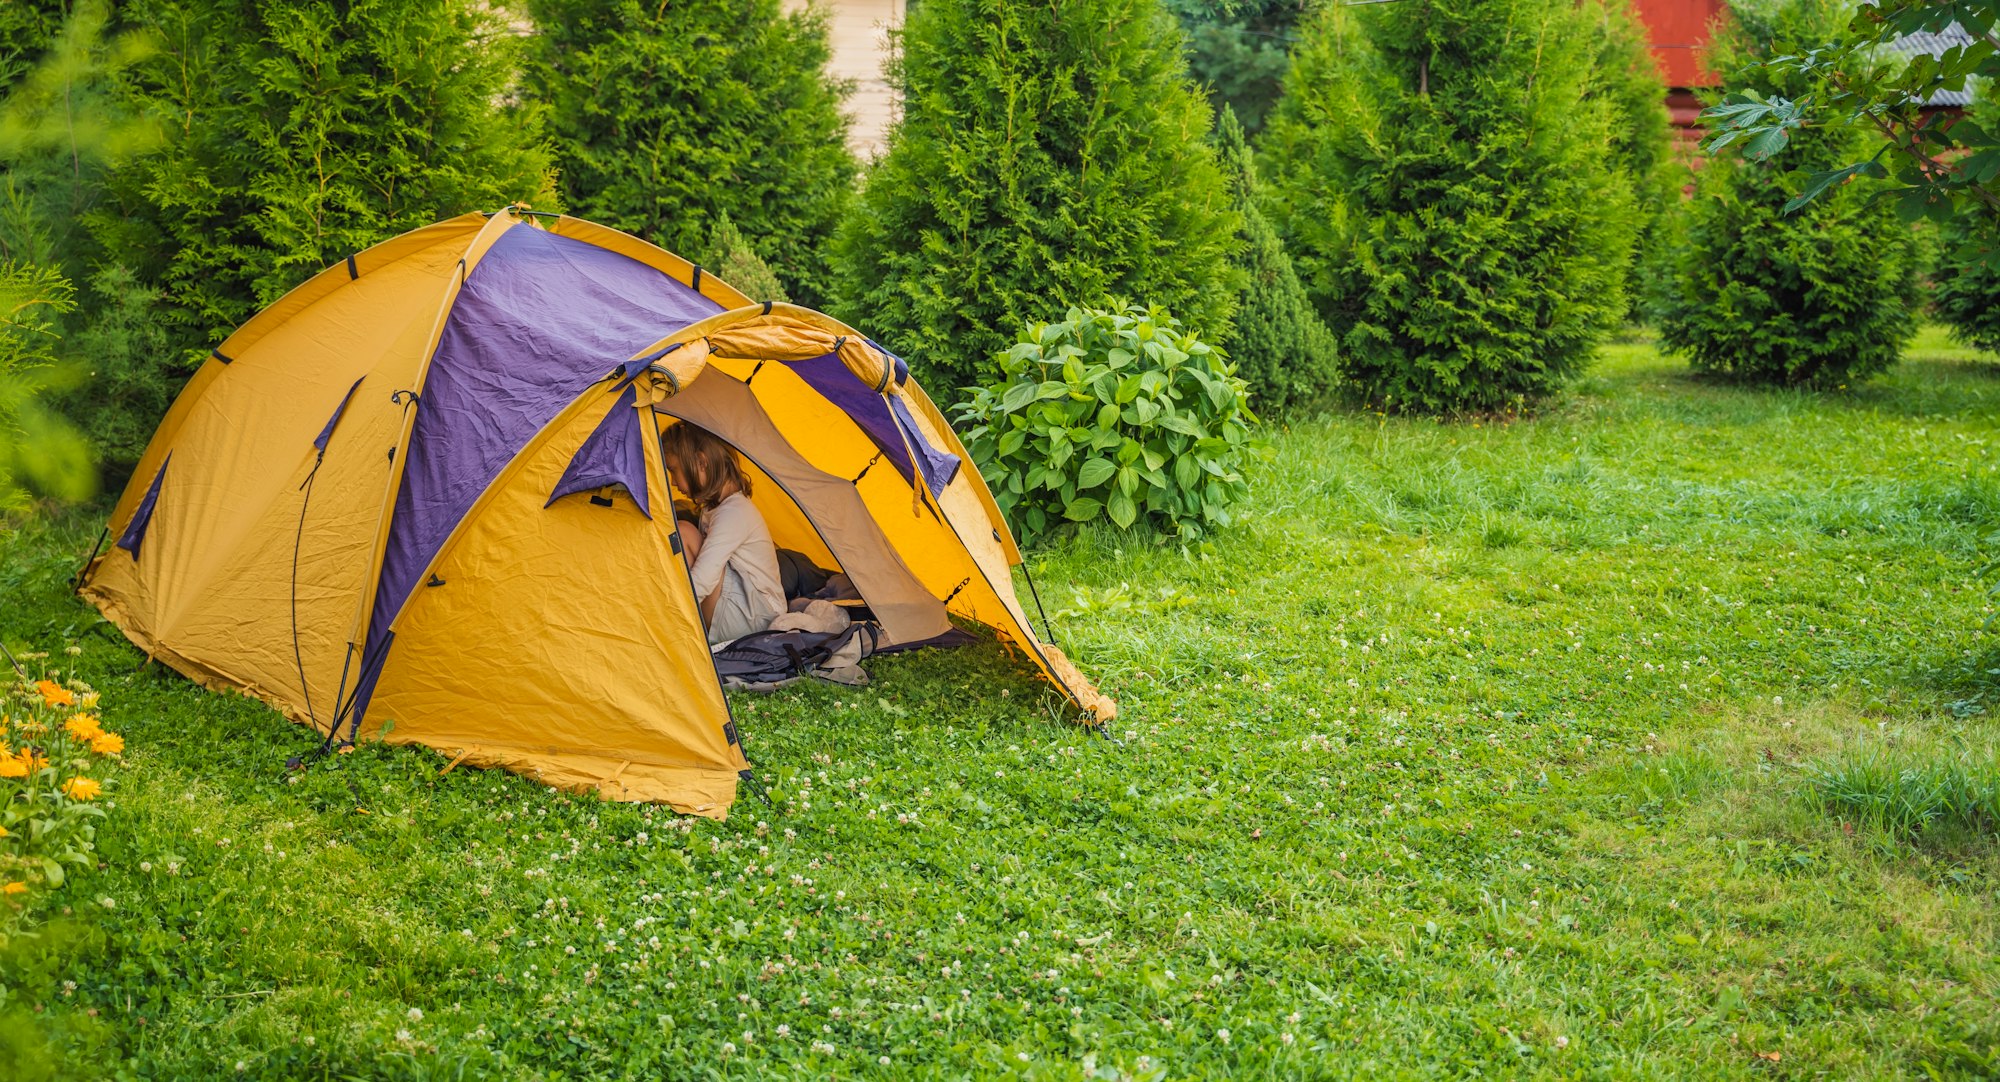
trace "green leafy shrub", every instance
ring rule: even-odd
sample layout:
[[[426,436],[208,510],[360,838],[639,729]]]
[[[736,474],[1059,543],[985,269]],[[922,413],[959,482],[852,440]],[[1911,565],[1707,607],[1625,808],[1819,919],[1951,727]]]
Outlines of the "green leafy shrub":
[[[999,359],[1005,379],[977,390],[958,411],[967,445],[1010,523],[1030,542],[1064,522],[1107,520],[1122,528],[1141,522],[1165,533],[1198,534],[1211,525],[1228,525],[1231,508],[1247,496],[1243,462],[1254,447],[1245,384],[1234,375],[1222,351],[1198,340],[1162,311],[1134,306],[1121,311],[1071,309],[1060,323],[1031,325]]]
[[[133,0],[118,9],[122,23],[145,33],[154,47],[120,73],[126,101],[167,131],[166,146],[109,172],[108,197],[87,216],[98,252],[131,273],[109,279],[116,303],[80,305],[117,323],[96,340],[127,343],[141,352],[89,359],[93,365],[120,365],[131,381],[119,406],[147,404],[121,432],[148,433],[196,363],[243,321],[305,279],[361,248],[441,218],[520,201],[547,202],[549,164],[534,107],[503,115],[501,103],[513,90],[517,42],[493,5],[476,0],[385,0],[353,5],[293,4],[254,0]],[[72,396],[72,416],[92,431],[99,403]],[[129,465],[142,448],[121,437],[102,452]],[[135,328],[148,322],[160,328],[166,348]]]
[[[1587,364],[1608,332],[1622,319],[1634,233],[1632,181],[1614,148],[1615,110],[1600,92],[1598,40],[1573,0],[1438,0],[1420,5],[1328,5],[1309,22],[1295,53],[1286,91],[1260,144],[1270,181],[1269,208],[1320,315],[1340,336],[1342,373],[1356,396],[1386,409],[1433,412],[1507,408],[1552,391]]]
[[[830,54],[825,11],[804,5],[787,12],[777,0],[528,0],[526,8],[537,29],[529,39],[525,93],[549,107],[548,126],[560,173],[562,198],[570,212],[626,230],[683,254],[701,252],[718,215],[731,216],[791,294],[813,305],[825,300],[825,249],[849,199],[857,166],[846,145],[847,122],[839,108],[846,88],[824,71]]]
[[[786,302],[791,301],[775,273],[737,229],[727,213],[719,215],[703,249],[708,264],[720,278],[753,300]]]
[[[1339,376],[1336,339],[1316,314],[1278,235],[1256,203],[1258,183],[1250,148],[1232,109],[1225,107],[1217,127],[1217,144],[1242,219],[1237,267],[1243,272],[1233,329],[1226,343],[1239,375],[1247,382],[1258,410],[1266,415],[1296,410],[1329,397]]]
[[[1784,206],[1802,191],[1809,174],[1839,167],[1868,153],[1868,135],[1855,129],[1824,127],[1797,130],[1787,154],[1765,161],[1752,160],[1742,144],[1717,148],[1699,174],[1695,197],[1684,209],[1684,237],[1655,305],[1662,344],[1687,357],[1695,370],[1769,384],[1833,387],[1868,378],[1894,365],[1915,325],[1920,255],[1912,229],[1897,219],[1895,203],[1872,200],[1864,185],[1844,185],[1788,215]],[[1708,64],[1728,77],[1727,91],[1798,97],[1825,89],[1797,70],[1753,64],[1758,57],[1798,52],[1834,37],[1851,13],[1843,0],[1793,0],[1777,5],[1738,4],[1728,29],[1716,37]]]
[[[1236,216],[1208,134],[1211,113],[1189,77],[1180,51],[1181,31],[1154,0],[1079,0],[1058,4],[1009,0],[925,0],[910,13],[888,76],[902,97],[902,114],[835,244],[836,312],[904,355],[934,391],[990,380],[990,358],[1008,346],[1008,332],[1062,307],[1145,300],[1178,313],[1204,335],[1224,336],[1235,298]]]

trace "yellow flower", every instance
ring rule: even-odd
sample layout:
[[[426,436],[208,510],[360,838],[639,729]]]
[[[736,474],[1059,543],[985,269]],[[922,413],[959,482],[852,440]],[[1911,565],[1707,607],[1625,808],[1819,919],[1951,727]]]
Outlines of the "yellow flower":
[[[25,882],[17,881],[13,881],[0,888],[0,892],[10,895],[25,893],[29,888]]]
[[[41,680],[36,683],[36,687],[42,696],[45,704],[49,706],[66,706],[73,705],[75,701],[74,693],[49,680]]]
[[[124,741],[121,735],[114,733],[102,732],[90,740],[90,747],[93,752],[100,755],[112,755],[120,753],[124,750]]]
[[[96,708],[100,700],[100,693],[94,690],[87,690],[78,697],[78,705],[82,708],[87,710]]]
[[[11,756],[0,757],[0,778],[19,778],[26,777],[30,771],[28,765],[21,760]]]
[[[11,832],[3,826],[0,826],[0,837],[4,837],[11,836]]]
[[[23,765],[28,771],[38,770],[48,765],[48,759],[46,754],[38,753],[35,749],[25,748],[16,754],[16,761]]]
[[[100,720],[96,715],[86,713],[73,716],[64,723],[64,728],[77,740],[90,741],[103,733]]]
[[[64,793],[71,798],[80,801],[89,801],[100,795],[102,788],[98,781],[84,777],[76,777],[65,782],[62,788]]]

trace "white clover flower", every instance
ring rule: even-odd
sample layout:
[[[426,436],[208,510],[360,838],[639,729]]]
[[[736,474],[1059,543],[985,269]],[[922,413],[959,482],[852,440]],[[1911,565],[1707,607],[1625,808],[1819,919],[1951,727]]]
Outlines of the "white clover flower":
[[[407,1015],[408,1019],[413,1022],[421,1021],[424,1016],[420,1008],[413,1007],[408,1010]]]

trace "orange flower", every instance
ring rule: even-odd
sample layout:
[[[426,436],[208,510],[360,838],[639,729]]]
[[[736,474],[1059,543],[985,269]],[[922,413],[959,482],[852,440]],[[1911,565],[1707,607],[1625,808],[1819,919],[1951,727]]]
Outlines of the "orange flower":
[[[27,776],[30,771],[28,765],[21,760],[10,755],[8,756],[0,756],[0,778],[22,778]]]
[[[100,755],[112,755],[120,753],[124,750],[124,741],[121,735],[115,733],[103,732],[90,740],[90,747],[93,752]]]
[[[75,696],[71,691],[49,680],[41,680],[36,682],[36,687],[42,696],[45,704],[49,706],[68,706],[74,704]]]
[[[100,795],[102,788],[98,781],[84,777],[76,777],[65,782],[62,788],[64,793],[71,798],[80,801],[89,801]]]
[[[46,755],[31,748],[24,748],[16,754],[16,761],[29,771],[40,770],[48,765],[48,759]]]
[[[17,881],[13,881],[0,888],[0,892],[10,895],[25,893],[29,888],[25,882]]]
[[[86,713],[73,716],[64,723],[64,728],[77,740],[90,741],[103,733],[100,720],[96,715]]]

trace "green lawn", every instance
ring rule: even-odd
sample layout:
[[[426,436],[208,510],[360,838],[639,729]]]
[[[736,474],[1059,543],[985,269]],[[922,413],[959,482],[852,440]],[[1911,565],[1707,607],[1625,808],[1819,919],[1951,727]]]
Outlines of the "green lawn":
[[[106,720],[131,740],[130,767],[100,844],[104,867],[65,888],[73,920],[0,964],[0,1043],[42,1040],[64,1077],[882,1077],[1183,1078],[1524,1073],[1627,1077],[1964,1075],[2000,1072],[2000,850],[1994,840],[1996,653],[1980,539],[2000,527],[2000,369],[1931,333],[1887,379],[1843,396],[1761,392],[1697,382],[1642,341],[1616,345],[1575,393],[1532,420],[1479,426],[1342,414],[1277,432],[1237,527],[1188,548],[1089,533],[1033,557],[1060,641],[1124,706],[1108,741],[1050,718],[1050,693],[994,647],[873,661],[873,688],[814,686],[735,702],[775,808],[746,791],[726,825],[554,793],[516,776],[443,767],[439,755],[373,746],[288,777],[310,736],[251,700],[202,692],[142,658],[62,587],[97,528],[93,517],[34,527],[9,543],[0,573],[0,640],[46,650],[104,691]],[[1969,792],[1916,834],[1883,826],[1937,773]]]

